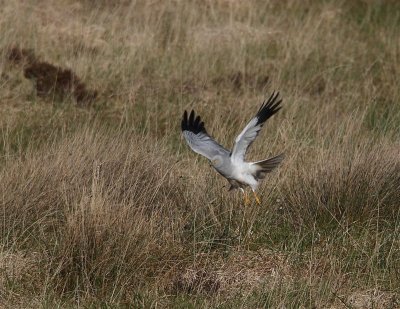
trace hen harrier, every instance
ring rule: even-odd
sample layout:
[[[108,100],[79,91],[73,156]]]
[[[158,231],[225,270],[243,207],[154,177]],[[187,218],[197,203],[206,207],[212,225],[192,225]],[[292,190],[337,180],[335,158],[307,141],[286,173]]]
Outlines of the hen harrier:
[[[228,150],[215,141],[207,132],[199,115],[196,117],[193,109],[189,115],[185,109],[181,124],[182,133],[188,144],[193,151],[204,156],[211,161],[212,166],[224,177],[227,179],[231,186],[229,190],[240,189],[244,195],[245,204],[249,204],[249,199],[244,188],[250,185],[257,203],[261,204],[260,200],[255,191],[257,188],[260,180],[265,178],[266,174],[270,172],[282,162],[284,155],[282,154],[269,159],[255,162],[244,162],[245,154],[248,148],[255,139],[265,122],[281,108],[280,104],[282,100],[278,99],[279,93],[273,93],[268,100],[264,101],[255,117],[253,117],[243,130],[237,137],[232,151]]]

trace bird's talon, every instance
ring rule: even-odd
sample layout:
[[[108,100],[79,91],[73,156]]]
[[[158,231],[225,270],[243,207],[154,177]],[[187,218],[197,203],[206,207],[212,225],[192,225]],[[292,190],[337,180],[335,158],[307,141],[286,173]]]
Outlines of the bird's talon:
[[[257,194],[255,194],[257,193],[253,191],[254,196],[256,201],[258,205],[261,205],[261,201]]]
[[[244,193],[244,205],[246,206],[250,205],[250,198],[249,200],[248,196],[246,192],[242,192]]]

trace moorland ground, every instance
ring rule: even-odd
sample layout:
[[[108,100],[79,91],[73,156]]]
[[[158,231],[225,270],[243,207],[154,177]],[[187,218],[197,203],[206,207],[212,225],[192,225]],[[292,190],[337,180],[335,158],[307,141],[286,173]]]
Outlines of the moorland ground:
[[[400,4],[396,1],[227,1],[88,1],[1,1],[0,28],[0,206],[0,303],[5,308],[103,307],[246,308],[398,308],[400,304]],[[263,182],[259,190],[263,205],[244,206],[240,193],[227,192],[227,182],[210,168],[206,160],[190,151],[180,136],[180,118],[184,109],[194,108],[205,120],[207,130],[227,148],[272,90],[280,90],[284,108],[268,122],[248,154],[249,159],[262,159],[283,152],[287,155],[282,165]]]

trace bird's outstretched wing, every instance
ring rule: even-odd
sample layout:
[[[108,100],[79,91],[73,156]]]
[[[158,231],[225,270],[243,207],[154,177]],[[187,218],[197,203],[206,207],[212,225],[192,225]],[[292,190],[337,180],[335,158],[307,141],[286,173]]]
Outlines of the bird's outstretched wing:
[[[248,148],[255,139],[256,138],[264,123],[281,108],[280,104],[282,100],[278,100],[279,92],[275,93],[274,91],[268,100],[264,101],[255,117],[250,120],[250,121],[242,131],[237,137],[232,151],[231,158],[233,162],[239,163],[244,161],[245,154]]]
[[[195,117],[194,111],[192,110],[189,116],[186,110],[185,110],[182,118],[181,127],[183,135],[187,143],[193,151],[202,155],[211,160],[217,155],[228,156],[230,152],[215,141],[206,131],[204,124],[201,120],[200,116]]]

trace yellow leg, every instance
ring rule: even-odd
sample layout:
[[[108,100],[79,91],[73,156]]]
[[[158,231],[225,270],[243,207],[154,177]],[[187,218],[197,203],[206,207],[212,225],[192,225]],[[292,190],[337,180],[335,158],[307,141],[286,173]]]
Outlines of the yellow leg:
[[[244,199],[244,205],[247,206],[250,204],[250,200],[248,196],[246,191],[245,190],[241,188],[242,193],[243,191]]]
[[[256,201],[258,205],[261,205],[261,201],[259,197],[258,196],[254,190],[253,193]]]

